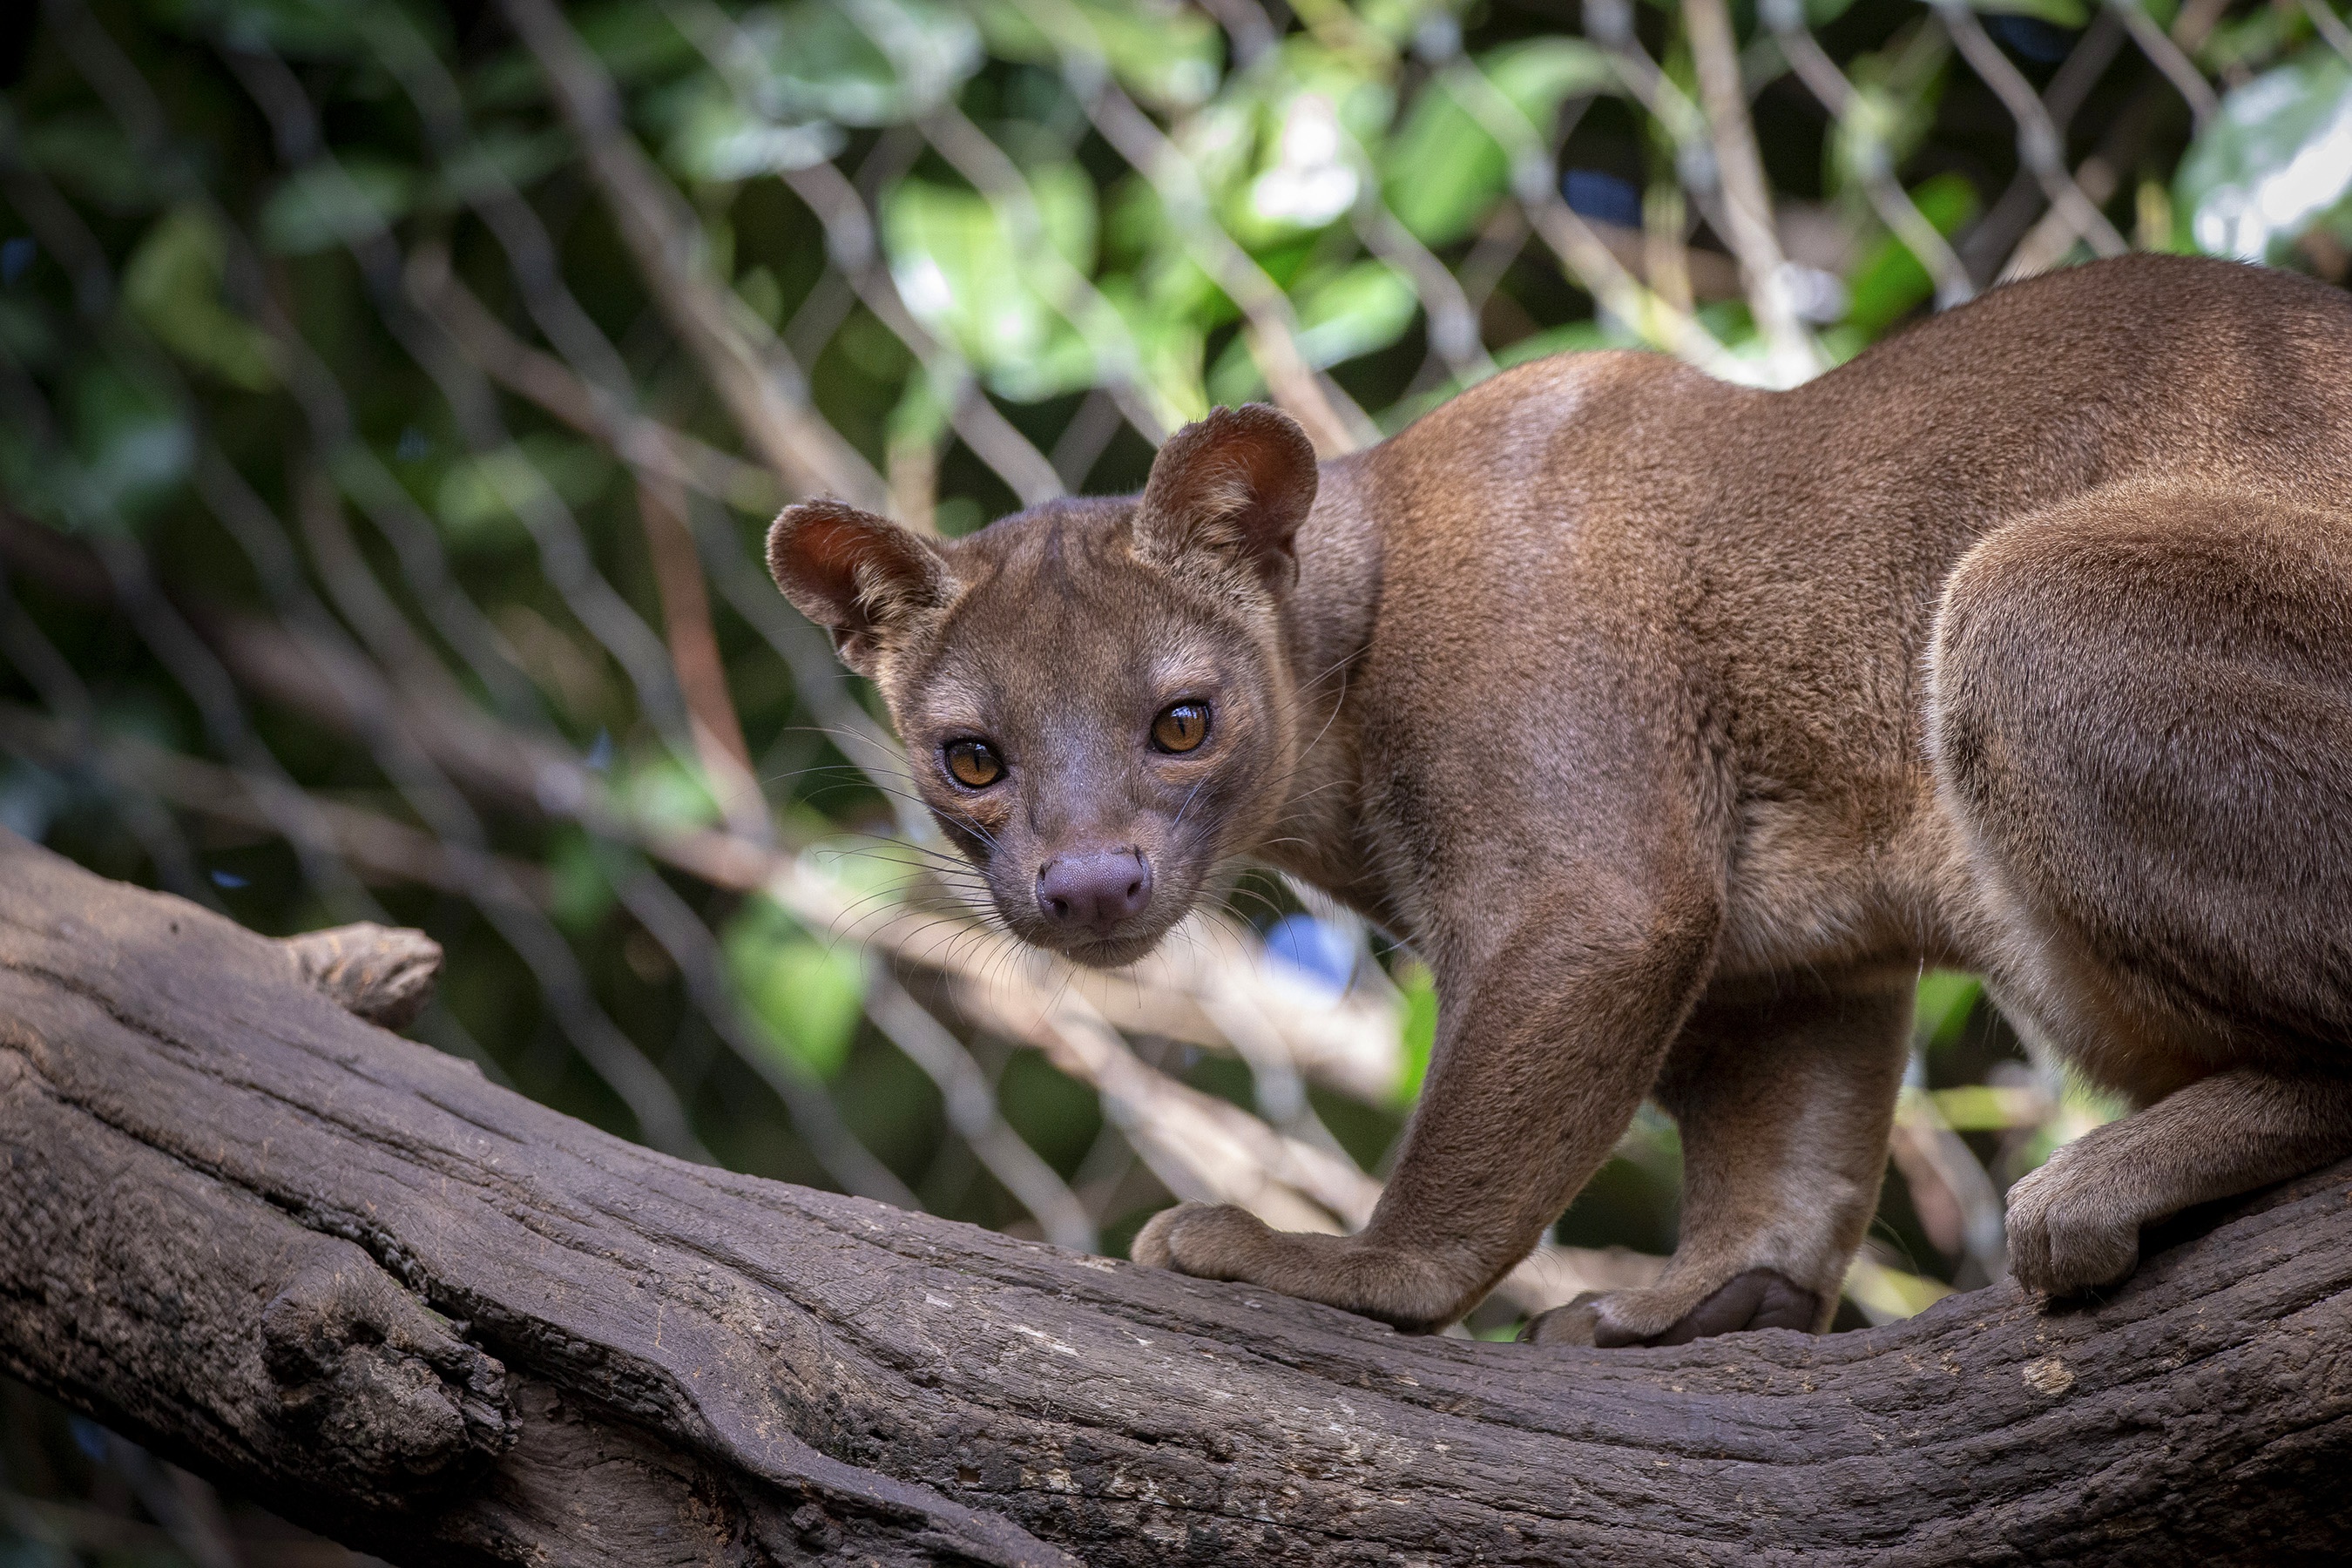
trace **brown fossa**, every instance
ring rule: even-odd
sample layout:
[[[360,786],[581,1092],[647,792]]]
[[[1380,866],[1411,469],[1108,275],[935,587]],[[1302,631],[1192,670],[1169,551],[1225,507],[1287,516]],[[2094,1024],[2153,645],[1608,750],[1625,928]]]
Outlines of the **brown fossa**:
[[[1459,1318],[1528,1251],[1602,1161],[1646,1095],[1678,1120],[1686,1157],[1681,1244],[1659,1283],[1547,1313],[1532,1338],[1622,1345],[1756,1327],[1824,1328],[1879,1190],[1921,965],[1977,970],[2020,1028],[2141,1109],[2068,1146],[2009,1194],[2010,1266],[2025,1286],[2062,1296],[2116,1281],[2135,1268],[2143,1224],[2352,1153],[2352,297],[2300,277],[2211,261],[2136,256],[1999,289],[1790,392],[1739,389],[1657,355],[1614,352],[1544,359],[1481,383],[1380,446],[1318,466],[1298,426],[1268,407],[1221,410],[1167,442],[1139,498],[1053,501],[945,545],[826,500],[788,508],[768,543],[779,586],[885,695],[923,796],[1019,937],[1095,964],[1146,952],[1239,856],[1293,873],[1364,913],[1430,962],[1443,1005],[1435,1058],[1378,1212],[1354,1237],[1278,1234],[1240,1209],[1187,1204],[1157,1215],[1134,1242],[1138,1261],[1268,1288],[1428,1331]]]

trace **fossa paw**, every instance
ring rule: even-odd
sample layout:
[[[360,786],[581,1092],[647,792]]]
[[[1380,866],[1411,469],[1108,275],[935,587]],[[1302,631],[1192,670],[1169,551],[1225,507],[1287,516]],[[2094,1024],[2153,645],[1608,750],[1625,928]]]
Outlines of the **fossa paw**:
[[[1746,1269],[1693,1303],[1690,1287],[1664,1287],[1604,1293],[1588,1292],[1532,1320],[1520,1335],[1521,1342],[1548,1344],[1587,1344],[1607,1349],[1635,1345],[1675,1345],[1719,1334],[1779,1327],[1811,1332],[1819,1317],[1822,1299],[1772,1268]]]
[[[1256,1282],[1252,1266],[1266,1262],[1276,1244],[1276,1234],[1246,1211],[1232,1205],[1185,1203],[1154,1215],[1137,1235],[1130,1247],[1130,1257],[1137,1263],[1206,1279]]]
[[[2139,1216],[2096,1180],[2069,1174],[2062,1159],[2031,1173],[2011,1188],[2007,1205],[2008,1253],[2011,1271],[2021,1287],[2062,1299],[2120,1282],[2136,1268],[2139,1255]]]

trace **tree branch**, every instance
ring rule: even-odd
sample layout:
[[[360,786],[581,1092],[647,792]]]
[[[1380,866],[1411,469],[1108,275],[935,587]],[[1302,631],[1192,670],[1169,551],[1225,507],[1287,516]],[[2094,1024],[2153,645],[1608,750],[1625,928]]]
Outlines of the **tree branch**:
[[[1166,1563],[1189,1552],[1234,1563],[1654,1562],[2272,1562],[2352,1547],[2352,1509],[2338,1484],[2352,1436],[2352,1164],[2151,1237],[2150,1260],[2104,1305],[2052,1312],[2004,1285],[1950,1300],[1900,1325],[1820,1340],[1775,1331],[1661,1350],[1593,1352],[1419,1338],[1249,1288],[1191,1280],[670,1159],[592,1131],[337,1009],[273,943],[184,901],[103,881],[18,838],[0,839],[0,1366],[298,1519],[404,1563]]]

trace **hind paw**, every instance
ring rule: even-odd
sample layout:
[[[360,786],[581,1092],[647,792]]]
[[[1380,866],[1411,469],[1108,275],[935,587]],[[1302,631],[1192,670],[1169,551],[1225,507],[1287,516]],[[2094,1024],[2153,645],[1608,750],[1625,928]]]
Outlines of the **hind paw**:
[[[1773,1268],[1748,1268],[1695,1301],[1690,1285],[1584,1294],[1532,1320],[1519,1335],[1523,1342],[1583,1344],[1610,1348],[1632,1345],[1675,1345],[1718,1334],[1773,1328],[1815,1331],[1822,1299]]]

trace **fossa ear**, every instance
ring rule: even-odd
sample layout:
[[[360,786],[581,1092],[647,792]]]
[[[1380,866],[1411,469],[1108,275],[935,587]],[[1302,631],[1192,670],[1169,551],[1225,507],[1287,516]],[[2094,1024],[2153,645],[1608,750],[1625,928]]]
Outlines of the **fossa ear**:
[[[1136,514],[1135,531],[1139,550],[1150,560],[1169,565],[1186,556],[1204,553],[1250,568],[1274,587],[1286,586],[1296,576],[1295,536],[1316,500],[1318,479],[1315,451],[1304,431],[1289,416],[1266,405],[1220,408],[1173,435],[1159,452]]]
[[[931,543],[886,519],[829,499],[789,506],[778,516],[767,537],[769,571],[786,599],[811,620],[828,631],[843,661],[858,673],[873,676],[882,646],[912,618],[947,604],[955,584],[946,560]]]

